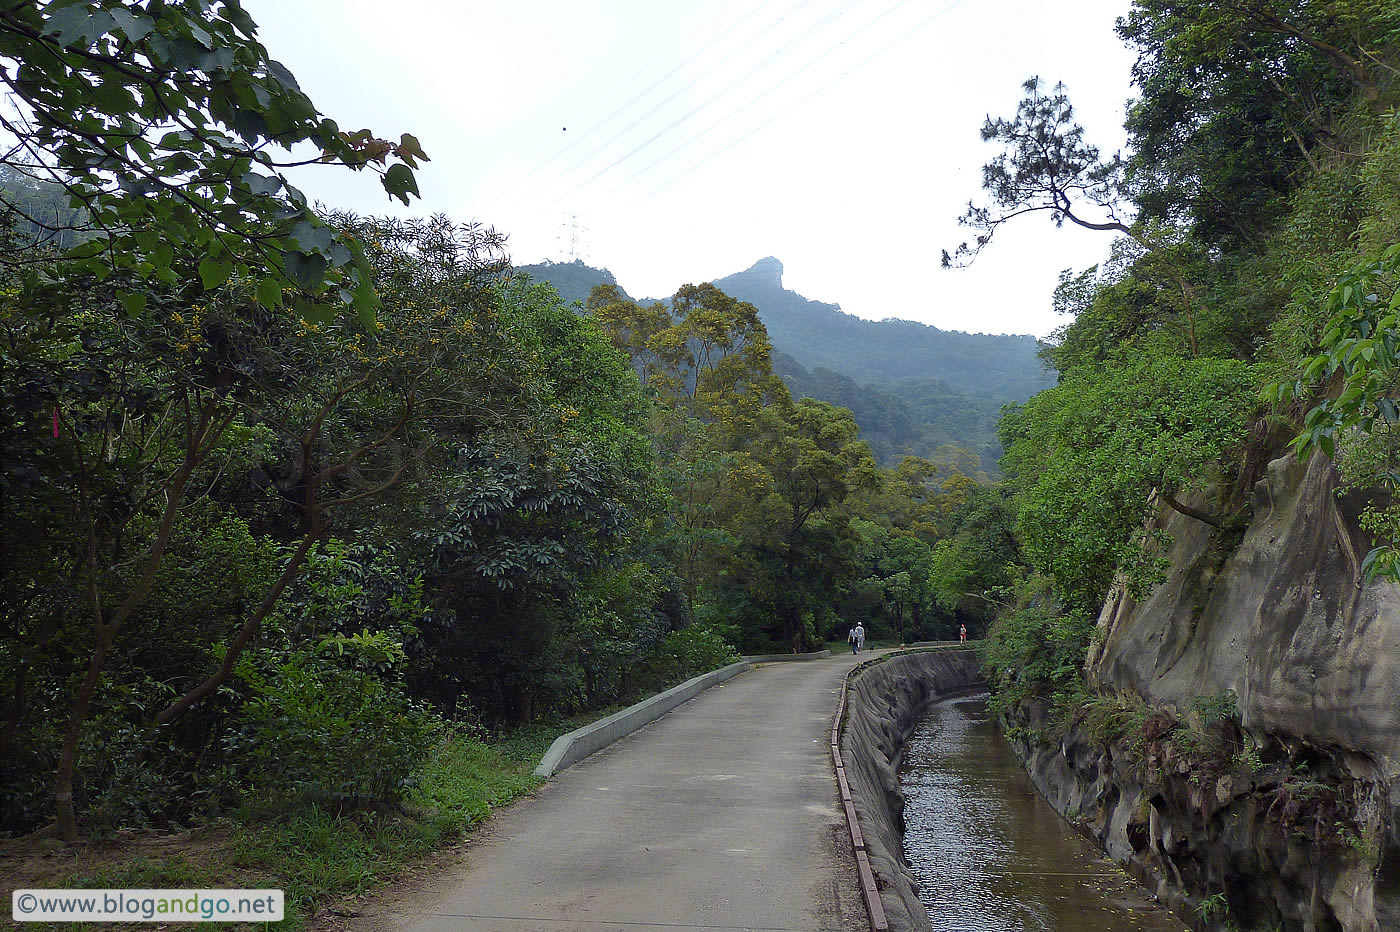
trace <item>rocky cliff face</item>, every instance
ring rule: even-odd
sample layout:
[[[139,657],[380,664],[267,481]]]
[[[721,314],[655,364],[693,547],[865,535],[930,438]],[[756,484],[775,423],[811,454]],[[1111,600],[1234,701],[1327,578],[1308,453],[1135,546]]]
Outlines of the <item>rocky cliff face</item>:
[[[983,687],[980,657],[975,651],[929,651],[898,655],[864,669],[853,679],[848,697],[848,715],[842,738],[842,754],[851,791],[891,932],[928,931],[931,925],[903,856],[904,799],[898,776],[901,749],[927,706],[937,699]]]
[[[1043,709],[1023,709],[1013,740],[1045,795],[1172,904],[1207,928],[1364,931],[1400,928],[1400,587],[1385,582],[1363,585],[1359,561],[1371,544],[1357,523],[1359,502],[1336,496],[1336,474],[1320,457],[1303,466],[1290,456],[1274,461],[1252,491],[1252,517],[1241,539],[1170,511],[1159,517],[1175,540],[1169,554],[1172,574],[1141,603],[1120,592],[1111,596],[1098,619],[1099,637],[1087,662],[1088,678],[1100,693],[1123,692],[1148,702],[1135,730],[1112,734],[1083,721],[1054,745],[1038,739]],[[1238,709],[1238,721],[1205,727],[1198,709],[1216,696]]]

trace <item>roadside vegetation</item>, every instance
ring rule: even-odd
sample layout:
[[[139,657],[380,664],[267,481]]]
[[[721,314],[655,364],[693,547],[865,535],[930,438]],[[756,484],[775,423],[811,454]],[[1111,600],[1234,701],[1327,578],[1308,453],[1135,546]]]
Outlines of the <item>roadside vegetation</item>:
[[[33,857],[33,840],[0,841],[0,862],[16,886],[68,888],[189,888],[268,887],[284,889],[287,919],[278,928],[304,929],[317,912],[328,908],[330,916],[354,914],[359,898],[392,880],[402,868],[445,849],[493,812],[543,783],[532,771],[554,738],[597,717],[591,714],[521,728],[489,741],[467,733],[449,732],[432,750],[416,776],[415,785],[394,805],[339,810],[316,804],[253,807],[171,834],[124,831],[65,850],[56,840],[38,843],[45,856]]]

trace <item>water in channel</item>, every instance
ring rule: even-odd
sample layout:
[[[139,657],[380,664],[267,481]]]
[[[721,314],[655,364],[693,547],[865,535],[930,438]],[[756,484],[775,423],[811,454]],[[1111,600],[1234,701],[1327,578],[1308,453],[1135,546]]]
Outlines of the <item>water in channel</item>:
[[[948,700],[934,705],[906,744],[900,777],[906,797],[904,849],[935,931],[953,932],[1184,932],[1185,926],[1078,834],[1040,797],[999,731],[982,695]]]

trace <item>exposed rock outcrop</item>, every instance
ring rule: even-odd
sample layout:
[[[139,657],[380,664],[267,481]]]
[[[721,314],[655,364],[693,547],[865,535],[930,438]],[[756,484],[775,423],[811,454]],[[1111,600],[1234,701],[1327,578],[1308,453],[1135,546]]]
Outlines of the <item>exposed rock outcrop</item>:
[[[847,719],[842,737],[842,754],[871,864],[881,891],[881,900],[892,932],[927,931],[931,926],[903,856],[904,798],[897,773],[903,745],[930,702],[983,686],[979,655],[973,651],[925,651],[891,656],[886,660],[860,669],[850,684]]]
[[[1149,698],[1176,704],[1229,689],[1236,694],[1244,726],[1252,732],[1284,735],[1345,754],[1357,775],[1389,782],[1400,775],[1400,587],[1386,583],[1363,586],[1359,561],[1369,548],[1369,536],[1358,527],[1359,502],[1335,496],[1336,475],[1320,456],[1304,467],[1291,456],[1273,461],[1253,491],[1253,517],[1238,548],[1221,561],[1209,526],[1172,512],[1166,526],[1174,538],[1171,577],[1140,604],[1121,593],[1112,597],[1099,618],[1102,640],[1088,667],[1091,681],[1105,687],[1128,687]]]
[[[1249,929],[1366,932],[1394,929],[1376,895],[1375,860],[1382,822],[1383,792],[1375,782],[1355,779],[1332,758],[1318,757],[1312,748],[1268,742],[1254,764],[1181,753],[1166,744],[1144,752],[1126,741],[1107,741],[1080,724],[1055,744],[1034,739],[1034,729],[1013,732],[1012,743],[1042,795],[1180,916],[1200,929]],[[1027,721],[1034,722],[1044,709],[1032,708]]]
[[[1189,916],[1205,913],[1202,927],[1222,927],[1226,915],[1201,901],[1217,892],[1230,903],[1229,919],[1241,928],[1364,932],[1400,928],[1396,895],[1400,832],[1400,588],[1389,583],[1363,584],[1360,562],[1370,543],[1357,521],[1361,502],[1336,495],[1336,472],[1319,456],[1304,466],[1290,456],[1275,460],[1252,490],[1252,517],[1241,538],[1165,509],[1158,518],[1172,536],[1170,577],[1140,603],[1118,591],[1104,605],[1086,673],[1099,692],[1127,691],[1183,717],[1197,698],[1233,694],[1240,724],[1209,760],[1142,742],[1111,741],[1080,724],[1053,745],[1037,739],[1044,709],[1023,708],[1014,742],[1043,793],[1062,811],[1075,815],[1112,856],[1130,866],[1164,900]]]

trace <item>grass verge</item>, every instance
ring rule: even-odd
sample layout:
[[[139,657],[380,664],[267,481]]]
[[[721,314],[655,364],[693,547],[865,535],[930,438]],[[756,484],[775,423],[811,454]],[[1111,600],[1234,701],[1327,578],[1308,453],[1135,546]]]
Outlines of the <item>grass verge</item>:
[[[621,706],[523,728],[489,743],[466,737],[452,737],[437,748],[404,805],[392,810],[336,813],[310,805],[248,818],[174,837],[128,837],[109,842],[36,852],[32,845],[0,851],[0,887],[15,888],[279,888],[285,891],[286,919],[261,925],[282,930],[303,930],[320,909],[340,898],[362,895],[391,879],[398,871],[462,836],[496,809],[533,790],[543,782],[531,772],[556,736],[617,711]],[[13,929],[67,929],[84,932],[105,928],[126,929],[128,924],[58,923],[9,923]],[[246,924],[201,924],[202,929],[257,928]]]

